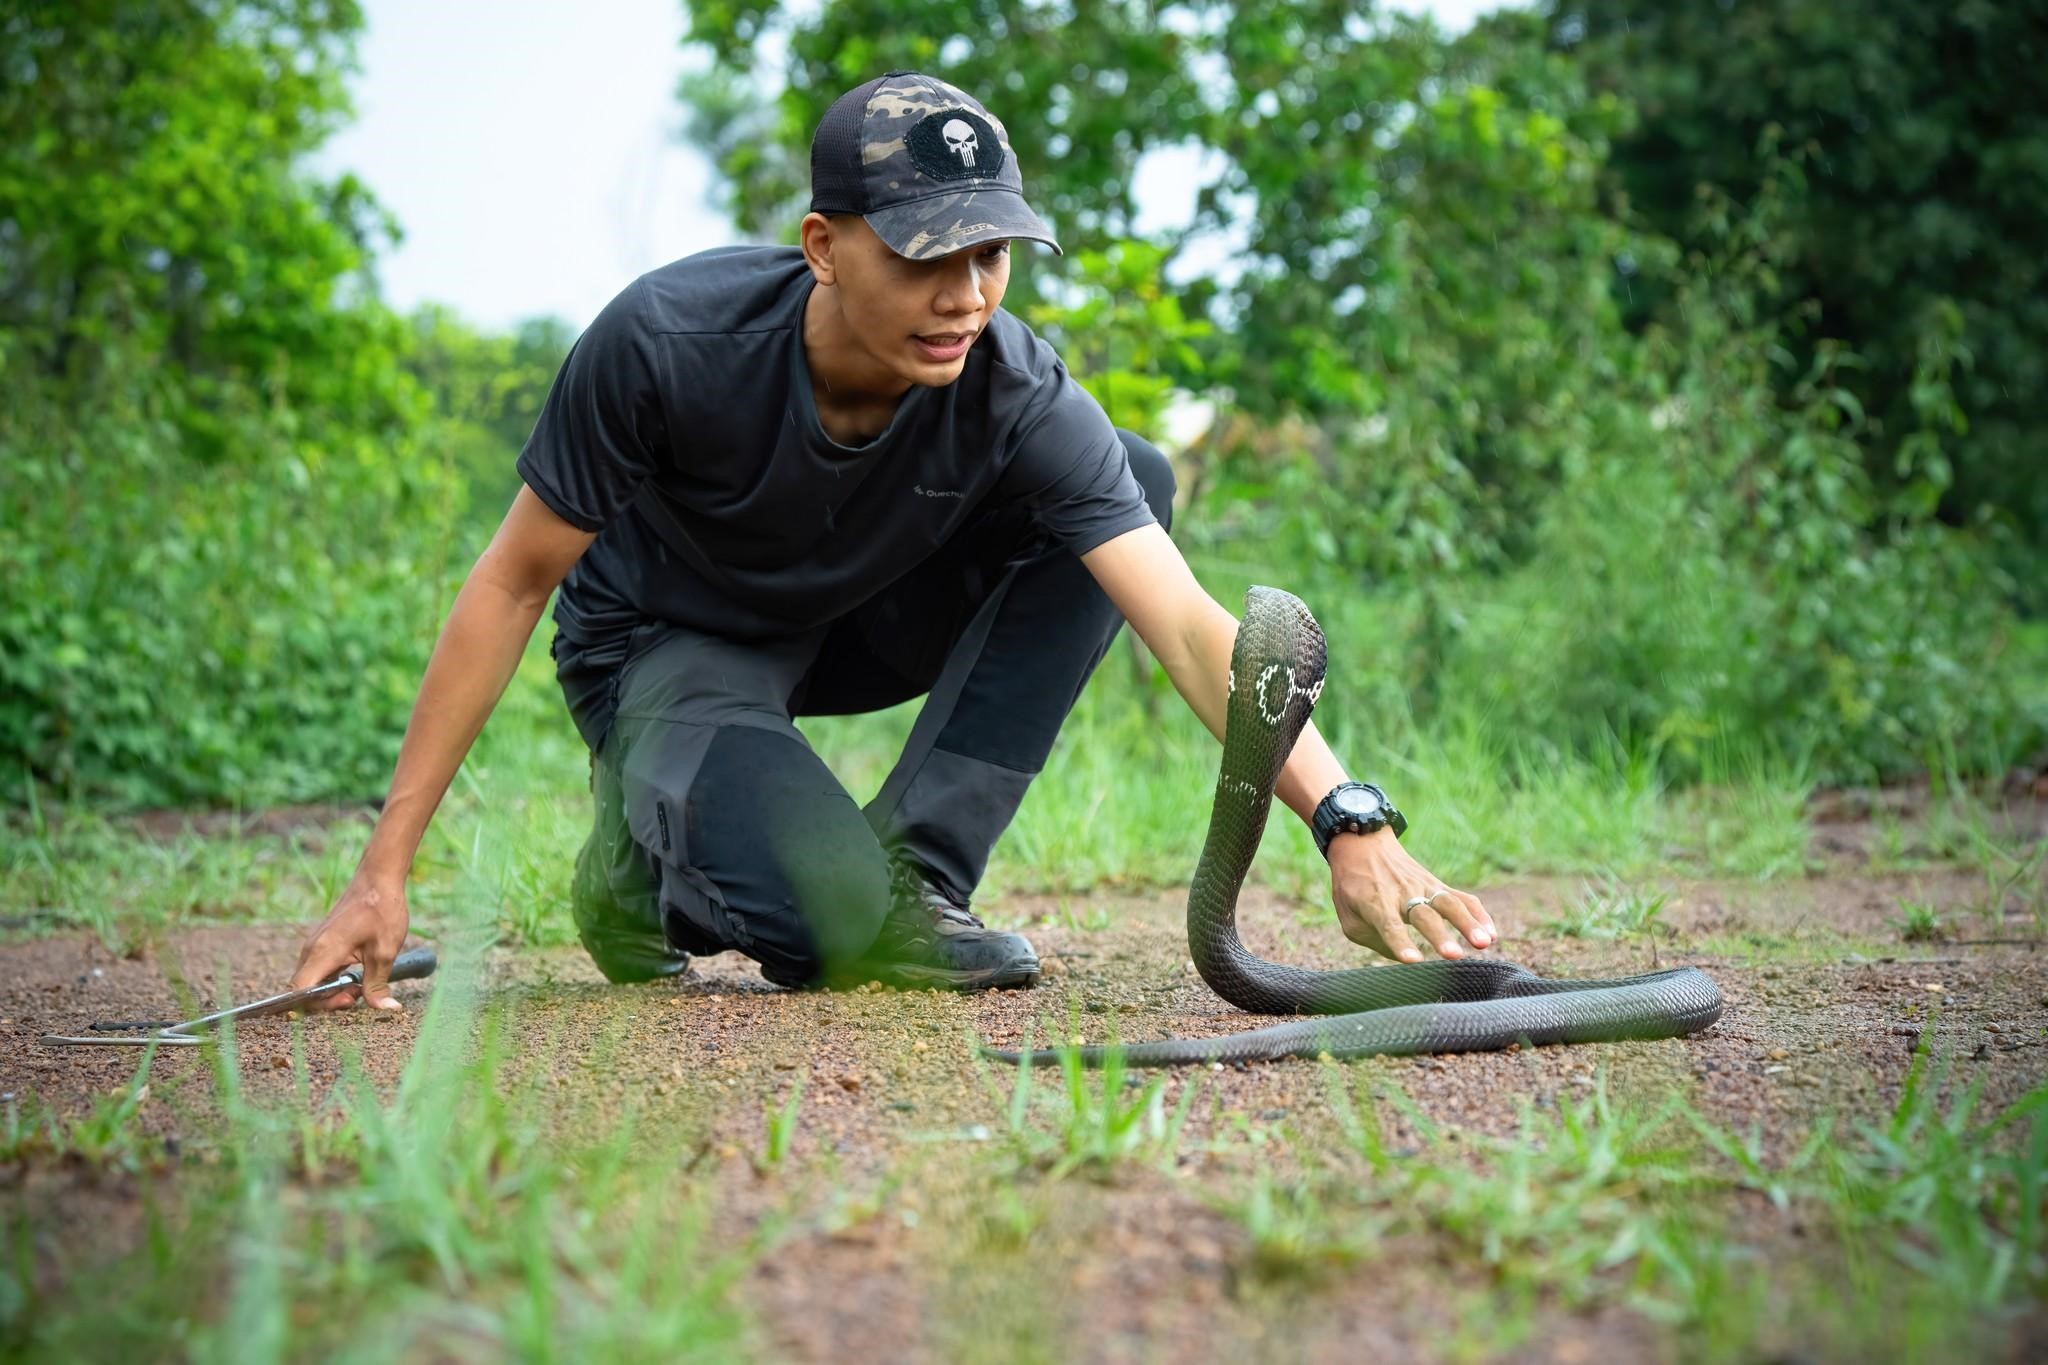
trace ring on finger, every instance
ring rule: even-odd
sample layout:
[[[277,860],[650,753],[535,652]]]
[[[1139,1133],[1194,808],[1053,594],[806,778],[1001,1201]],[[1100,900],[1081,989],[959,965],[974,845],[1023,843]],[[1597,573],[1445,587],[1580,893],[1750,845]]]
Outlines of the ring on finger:
[[[1410,916],[1416,907],[1430,903],[1430,898],[1420,896],[1411,898],[1402,904],[1400,917],[1403,923],[1412,923]]]

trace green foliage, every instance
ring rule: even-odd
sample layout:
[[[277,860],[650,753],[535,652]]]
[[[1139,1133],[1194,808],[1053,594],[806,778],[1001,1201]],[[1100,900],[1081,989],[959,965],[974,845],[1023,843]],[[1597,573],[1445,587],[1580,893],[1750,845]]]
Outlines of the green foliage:
[[[795,1137],[804,1084],[800,1077],[791,1087],[780,1108],[764,1108],[764,1134],[761,1153],[754,1163],[757,1173],[765,1173],[779,1169],[787,1159]]]
[[[1454,633],[1438,672],[1445,690],[1486,687],[1511,658],[1519,685],[1499,694],[1492,714],[1513,729],[1583,746],[1613,731],[1651,750],[1674,776],[1695,776],[1703,744],[1732,729],[1829,782],[1938,766],[1956,750],[1969,770],[1997,770],[2042,733],[2042,699],[2009,656],[2015,640],[2003,582],[1971,538],[1935,523],[1927,506],[1883,497],[1863,472],[1861,407],[1839,379],[1858,359],[1838,346],[1819,347],[1782,404],[1774,380],[1791,359],[1772,307],[1779,233],[1799,178],[1788,171],[1745,209],[1709,201],[1721,220],[1719,252],[1695,257],[1671,325],[1646,335],[1641,380],[1602,399],[1595,445],[1538,516],[1530,555]]]
[[[1346,1069],[1324,1063],[1335,1126],[1354,1168],[1325,1156],[1313,1205],[1298,1201],[1286,1244],[1305,1249],[1341,1245],[1340,1230],[1364,1223],[1387,1240],[1429,1234],[1489,1268],[1488,1300],[1520,1309],[1541,1298],[1585,1308],[1620,1303],[1709,1338],[1710,1358],[1750,1359],[1788,1340],[1872,1346],[1872,1335],[1906,1329],[1918,1347],[1970,1339],[1989,1313],[2037,1293],[2048,1280],[2048,1244],[2041,1217],[2043,1156],[2048,1153],[2048,1090],[2037,1088],[1985,1123],[1971,1119],[1981,1082],[1943,1102],[1946,1067],[1931,1063],[1931,1021],[1892,1113],[1876,1124],[1820,1118],[1787,1153],[1767,1157],[1761,1133],[1724,1129],[1675,1094],[1652,1106],[1612,1100],[1603,1074],[1583,1093],[1521,1100],[1517,1133],[1506,1139],[1444,1129],[1392,1082],[1352,1083]],[[1776,1272],[1758,1253],[1770,1235],[1757,1209],[1828,1236],[1801,1255],[1796,1286],[1767,1281]],[[1791,1302],[1836,1310],[1804,1322],[1765,1309],[1779,1293]],[[1415,1135],[1414,1146],[1394,1147],[1386,1129],[1396,1118]],[[1276,1221],[1268,1210],[1266,1243],[1273,1244]],[[1253,1229],[1249,1200],[1240,1216]],[[1728,1322],[1731,1301],[1745,1310]]]
[[[1169,1113],[1165,1099],[1168,1077],[1159,1074],[1146,1079],[1127,1075],[1120,1050],[1111,1049],[1097,1074],[1084,1067],[1076,1044],[1058,1045],[1063,1086],[1050,1093],[1037,1091],[1034,1081],[1035,1066],[1019,1062],[1007,1106],[1009,1146],[1020,1163],[1058,1179],[1074,1173],[1100,1181],[1116,1180],[1126,1163],[1172,1164],[1199,1084],[1191,1078],[1183,1082],[1179,1104]],[[1032,1045],[1028,1031],[1020,1050],[1029,1051]]]
[[[1213,401],[1217,421],[1180,459],[1184,512],[1178,539],[1233,603],[1247,575],[1295,587],[1353,640],[1343,686],[1436,736],[1508,734],[1520,765],[1646,763],[1654,783],[1711,778],[1730,751],[1804,784],[1926,768],[1997,769],[2048,735],[2048,700],[2026,680],[2048,651],[2015,633],[1991,494],[2034,399],[1992,402],[1987,383],[2022,391],[2033,265],[1913,277],[1913,231],[1941,262],[2006,248],[2011,205],[1988,202],[1978,168],[1996,161],[2023,206],[2032,138],[1975,90],[1885,109],[1839,80],[1845,62],[1918,91],[1896,54],[1914,34],[1948,35],[1982,57],[2005,19],[1888,15],[1867,33],[1760,1],[1741,10],[1761,49],[1814,56],[1818,85],[1708,111],[1665,60],[1700,39],[1689,19],[1651,25],[1640,82],[1618,79],[1601,9],[1580,17],[1583,44],[1534,14],[1505,12],[1448,41],[1427,21],[1337,4],[1216,3],[1066,8],[1014,0],[841,1],[800,9],[751,0],[690,9],[687,40],[713,60],[681,92],[743,232],[789,237],[804,207],[811,129],[836,94],[890,65],[929,69],[985,96],[1007,121],[1033,196],[1070,248],[1019,271],[1007,303],[1055,341],[1116,421],[1153,432],[1179,396]],[[309,177],[302,160],[348,112],[342,88],[361,14],[347,1],[38,3],[0,22],[0,575],[0,763],[75,794],[150,803],[372,795],[383,781],[449,588],[517,484],[511,458],[570,337],[552,321],[485,338],[437,310],[402,320],[375,300],[373,251],[396,230],[359,183]],[[1135,239],[1134,171],[1150,150],[1208,154],[1191,224]],[[1839,157],[1839,121],[1870,117],[1895,155]],[[1668,142],[1672,194],[1612,195]],[[1717,56],[1701,88],[1726,93],[1761,55]],[[1845,312],[1819,264],[1853,260],[1859,313]],[[756,49],[786,36],[782,70],[759,69]],[[1871,209],[1892,190],[1918,227]],[[1942,176],[1945,209],[1911,196]]]
[[[1967,309],[1935,301],[1902,317],[1904,415],[1878,413],[1864,381],[1873,361],[1841,342],[1812,339],[1801,280],[1802,226],[1822,203],[1814,161],[1796,144],[1750,139],[1743,197],[1688,197],[1686,230],[1616,212],[1602,192],[1615,142],[1638,137],[1642,118],[1597,64],[1556,48],[1539,15],[1504,12],[1447,42],[1427,22],[1334,6],[1249,2],[1067,12],[1012,0],[836,1],[799,15],[771,3],[694,9],[690,36],[714,61],[681,91],[747,231],[789,234],[802,211],[810,129],[837,93],[888,66],[917,66],[979,93],[1006,119],[1033,197],[1071,246],[1068,258],[1037,257],[1011,306],[1056,337],[1085,383],[1149,421],[1176,388],[1215,400],[1218,421],[1180,460],[1188,511],[1176,536],[1192,554],[1256,559],[1320,610],[1370,589],[1382,613],[1377,650],[1422,722],[1480,714],[1507,733],[1589,754],[1617,737],[1675,780],[1699,779],[1728,740],[1822,781],[1861,780],[1958,757],[1968,770],[2000,768],[2048,734],[2048,701],[2024,684],[1990,527],[1937,521],[1971,422],[1975,341]],[[1193,223],[1148,243],[1130,240],[1132,174],[1145,151],[1197,147],[1212,157]],[[1189,277],[1190,243],[1219,232],[1243,242],[1226,267]],[[788,37],[783,71],[759,71],[754,52],[773,31]]]
[[[1899,907],[1902,914],[1891,922],[1899,929],[1901,938],[1907,942],[1936,941],[1942,937],[1942,917],[1935,907],[1926,903],[1902,900]]]
[[[1068,305],[1043,304],[1032,307],[1027,319],[1058,352],[1116,425],[1157,438],[1166,406],[1180,393],[1166,363],[1178,374],[1199,376],[1204,364],[1191,343],[1214,333],[1210,323],[1188,319],[1161,277],[1165,253],[1150,243],[1132,238],[1103,249],[1079,251],[1075,267],[1078,301]]]
[[[2048,205],[2048,129],[2033,93],[2045,57],[2039,3],[1926,6],[1898,1],[1853,7],[1764,0],[1714,7],[1648,4],[1633,0],[1560,0],[1552,5],[1554,42],[1577,55],[1591,83],[1640,107],[1643,119],[1617,143],[1608,173],[1629,208],[1653,229],[1697,246],[1696,186],[1712,184],[1739,201],[1753,197],[1770,172],[1754,151],[1767,136],[1800,153],[1811,176],[1778,258],[1782,315],[1801,324],[1786,340],[1803,358],[1784,378],[1793,380],[1826,339],[1840,339],[1863,359],[1843,381],[1870,420],[1865,467],[1879,487],[1920,489],[1939,498],[1946,519],[1964,524],[1989,513],[2026,539],[2036,576],[2048,541],[2048,486],[2038,477],[2041,434],[2048,421],[2048,282],[2036,227]],[[1666,314],[1682,279],[1645,277],[1637,312]],[[1933,416],[1946,432],[1941,461],[1923,460],[1915,440]],[[1946,331],[1949,363],[1930,366],[1927,339]],[[1925,382],[1933,374],[1945,392],[1932,408]],[[2028,596],[2042,604],[2038,578]]]
[[[683,1142],[647,1142],[634,1113],[566,1114],[540,1079],[517,1068],[499,1012],[478,1012],[466,962],[446,961],[397,1094],[383,1095],[350,1060],[338,1085],[315,1100],[298,1047],[295,1094],[262,1102],[242,1093],[231,1033],[208,1051],[220,1113],[210,1132],[185,1137],[191,1160],[150,1202],[154,1230],[133,1252],[81,1273],[73,1266],[39,1268],[62,1292],[21,1295],[12,1265],[0,1266],[0,1351],[62,1360],[177,1354],[224,1360],[353,1352],[386,1357],[444,1353],[459,1341],[492,1358],[728,1360],[742,1344],[743,1323],[728,1301],[732,1282],[760,1252],[760,1236],[715,1248],[700,1235],[701,1205],[679,1182]],[[81,1145],[97,1123],[113,1135],[133,1130],[125,1114],[103,1123],[98,1113],[69,1130],[70,1154],[99,1162],[124,1162],[132,1137],[90,1152]],[[46,1155],[33,1147],[6,1152],[9,1160]]]
[[[1819,1178],[1833,1194],[1841,1221],[1849,1231],[1905,1233],[1894,1245],[1899,1259],[1935,1282],[1944,1301],[1989,1310],[2014,1293],[2037,1293],[2048,1279],[2048,1229],[2043,1220],[2044,1173],[2048,1173],[2048,1092],[2037,1087],[1984,1124],[1970,1119],[1985,1084],[1980,1075],[1944,1106],[1938,1101],[1947,1067],[1930,1061],[1937,1011],[1932,1011],[1896,1107],[1884,1125],[1853,1124],[1857,1142],[1825,1145]],[[1865,1292],[1880,1292],[1885,1268],[1876,1256],[1854,1267]],[[1882,1244],[1878,1237],[1856,1239],[1862,1245]]]
[[[1650,932],[1658,926],[1659,917],[1670,901],[1669,893],[1628,888],[1608,876],[1598,888],[1590,883],[1583,884],[1580,895],[1565,906],[1559,918],[1545,922],[1542,927],[1547,931],[1570,937],[1595,938],[1623,938]]]
[[[1385,660],[1383,637],[1401,632],[1397,612],[1377,599],[1338,601],[1329,612],[1310,594],[1332,646],[1331,678],[1315,713],[1318,730],[1358,770],[1381,773],[1418,815],[1404,843],[1454,885],[1471,884],[1500,873],[1575,872],[1596,865],[1627,877],[1663,877],[1679,867],[1699,875],[1769,877],[1805,870],[1810,780],[1769,761],[1737,735],[1701,747],[1702,787],[1671,790],[1648,751],[1628,752],[1613,735],[1579,755],[1535,735],[1515,736],[1485,715],[1493,693],[1462,696],[1427,724],[1413,717]],[[1042,771],[994,852],[978,903],[1016,891],[1082,893],[1095,888],[1182,886],[1200,851],[1219,758],[1216,741],[1185,707],[1166,708],[1154,724],[1132,703],[1113,657],[1091,678]],[[878,789],[916,716],[915,703],[872,715],[806,718],[801,727],[826,762],[859,798]],[[1311,905],[1327,907],[1327,875],[1305,828],[1276,807],[1254,876]],[[1086,931],[1101,919],[1077,903],[1070,927]],[[1255,581],[1272,581],[1264,564],[1241,570]],[[1205,583],[1216,577],[1198,561]]]
[[[1976,866],[1985,888],[1977,909],[1984,919],[1994,925],[2002,923],[2006,915],[2025,915],[2037,930],[2048,928],[2048,841],[2030,840],[2023,836],[2016,841],[1991,837],[1976,823],[1967,829],[1969,847],[1965,861]]]
[[[395,370],[376,362],[390,343],[391,323],[378,309],[353,306],[358,272],[377,238],[393,230],[364,186],[348,176],[327,184],[305,177],[297,165],[349,112],[342,85],[362,16],[354,0],[27,0],[0,24],[0,194],[10,226],[0,258],[0,346],[11,377],[27,372],[76,383],[106,380],[125,386],[161,364],[178,371],[163,397],[166,414],[201,458],[231,458],[266,411],[305,407],[371,433],[403,419],[410,399]]]
[[[70,792],[159,804],[231,797],[256,803],[380,789],[462,546],[451,520],[461,489],[448,469],[404,460],[369,442],[334,451],[296,442],[236,465],[192,459],[173,432],[135,405],[68,410],[27,397],[0,416],[0,564],[12,589],[0,607],[0,754]]]
[[[1386,1218],[1332,1219],[1328,1205],[1329,1193],[1310,1180],[1282,1180],[1261,1166],[1242,1195],[1222,1201],[1227,1214],[1243,1227],[1250,1243],[1246,1267],[1260,1280],[1307,1283],[1356,1263],[1374,1251]]]
[[[137,1172],[162,1159],[162,1143],[143,1132],[137,1116],[148,1096],[150,1066],[157,1049],[153,1042],[140,1048],[136,1072],[126,1085],[98,1098],[88,1114],[69,1120],[42,1105],[35,1097],[6,1096],[4,1120],[0,1120],[0,1161],[19,1162],[33,1159],[72,1158],[89,1165]]]
[[[1849,1281],[1857,1300],[1871,1304],[1897,1288],[1903,1273],[1908,1289],[1960,1310],[1978,1314],[2017,1294],[2037,1294],[2048,1281],[2048,1231],[2042,1219],[2043,1173],[2048,1166],[2048,1089],[2036,1087],[1985,1123],[1971,1120],[1984,1085],[1981,1075],[1961,1090],[1950,1086],[1952,1060],[1936,1061],[1932,1051],[1940,1010],[1930,1009],[1897,1103],[1881,1124],[1822,1119],[1790,1158],[1774,1166],[1764,1162],[1757,1133],[1738,1135],[1690,1114],[1692,1125],[1733,1171],[1736,1186],[1766,1195],[1781,1211],[1803,1201],[1821,1211],[1848,1253]]]
[[[506,501],[512,457],[566,339],[545,324],[488,342],[431,313],[411,328],[375,300],[368,269],[377,238],[394,230],[358,182],[311,179],[299,163],[349,111],[341,87],[361,15],[353,2],[161,0],[146,4],[26,5],[0,20],[0,219],[0,579],[0,754],[13,798],[21,777],[124,803],[265,802],[380,791],[456,571],[481,538],[463,476]]]
[[[1576,1305],[1600,1295],[1602,1273],[1641,1256],[1651,1266],[1676,1251],[1653,1236],[1655,1214],[1673,1209],[1695,1179],[1685,1164],[1680,1100],[1675,1097],[1653,1111],[1611,1103],[1602,1077],[1587,1097],[1559,1097],[1554,1114],[1540,1115],[1523,1098],[1519,1131],[1512,1139],[1480,1140],[1487,1176],[1479,1179],[1449,1163],[1419,1163],[1408,1192],[1431,1212],[1430,1222],[1491,1268],[1506,1288],[1533,1288],[1540,1283]],[[1447,1154],[1445,1136],[1425,1119],[1422,1135],[1432,1152]]]
[[[1249,250],[1258,265],[1219,298],[1240,321],[1217,375],[1236,405],[1269,431],[1225,432],[1219,446],[1216,535],[1276,536],[1296,562],[1353,583],[1428,579],[1523,558],[1532,512],[1597,443],[1591,409],[1632,367],[1609,295],[1617,261],[1661,249],[1620,232],[1593,211],[1596,176],[1607,139],[1627,116],[1621,105],[1591,98],[1569,66],[1543,54],[1520,15],[1506,15],[1450,44],[1412,23],[1387,19],[1374,40],[1332,43],[1300,31],[1284,6],[1257,7],[1251,21],[1269,40],[1227,45],[1240,103],[1219,136],[1245,169],[1225,182],[1257,197]],[[1292,126],[1272,118],[1274,94]]]
[[[540,407],[576,335],[568,325],[553,316],[530,319],[504,334],[479,334],[444,309],[428,304],[412,315],[410,343],[402,359],[407,370],[434,399],[432,428],[422,445],[442,456],[464,478],[473,515],[481,525],[501,517],[522,485],[514,464],[538,417]]]
[[[172,831],[161,816],[131,817],[85,802],[52,805],[22,781],[23,810],[0,820],[0,929],[29,935],[67,929],[89,929],[116,955],[140,951],[175,925],[192,922],[303,922],[330,905],[352,875],[371,831],[374,810],[366,804],[288,814],[278,829],[253,812],[195,813]],[[503,942],[544,946],[575,942],[564,875],[589,828],[584,747],[560,705],[545,640],[536,635],[493,723],[480,737],[436,816],[416,859],[410,898],[414,927],[428,937],[482,914]]]

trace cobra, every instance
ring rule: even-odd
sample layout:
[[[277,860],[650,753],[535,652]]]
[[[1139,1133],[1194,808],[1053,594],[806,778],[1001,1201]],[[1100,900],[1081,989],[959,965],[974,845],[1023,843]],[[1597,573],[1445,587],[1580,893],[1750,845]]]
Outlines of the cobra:
[[[1574,1043],[1679,1037],[1707,1028],[1721,1016],[1721,995],[1711,979],[1694,967],[1680,967],[1620,978],[1553,979],[1509,962],[1475,958],[1330,971],[1306,970],[1265,961],[1244,949],[1236,929],[1236,904],[1266,823],[1275,784],[1321,692],[1328,659],[1324,634],[1302,600],[1281,590],[1253,585],[1234,643],[1222,759],[1207,835],[1188,894],[1187,923],[1190,955],[1203,980],[1222,998],[1247,1012],[1318,1016],[1210,1039],[1171,1039],[1131,1044],[1119,1049],[1127,1065],[1149,1066],[1329,1055],[1337,1058],[1504,1049],[1512,1044]],[[1061,1056],[1054,1048],[1025,1053],[984,1048],[991,1059],[1051,1063]],[[1099,1065],[1111,1049],[1094,1045],[1076,1050],[1084,1064]]]

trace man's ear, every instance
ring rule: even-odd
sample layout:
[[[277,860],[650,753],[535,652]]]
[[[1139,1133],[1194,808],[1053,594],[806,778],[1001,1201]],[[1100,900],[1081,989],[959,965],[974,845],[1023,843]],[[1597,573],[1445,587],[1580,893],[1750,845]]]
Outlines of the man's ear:
[[[815,211],[806,214],[800,225],[800,235],[802,248],[817,284],[828,286],[834,284],[836,279],[834,228],[833,220]]]

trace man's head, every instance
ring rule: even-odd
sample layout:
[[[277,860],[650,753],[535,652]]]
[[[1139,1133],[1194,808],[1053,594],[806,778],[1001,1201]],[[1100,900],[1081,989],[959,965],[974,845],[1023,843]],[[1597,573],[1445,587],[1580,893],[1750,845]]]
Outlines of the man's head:
[[[1038,240],[1060,250],[1051,232],[1023,199],[1021,175],[1005,127],[977,101],[953,85],[914,72],[892,71],[841,95],[821,121],[811,146],[813,201],[801,227],[803,246],[818,284],[829,287],[851,344],[865,355],[859,365],[885,387],[903,381],[940,386],[958,377],[972,342],[988,324],[1007,287],[1012,239]],[[926,346],[931,338],[956,339],[956,345]]]

